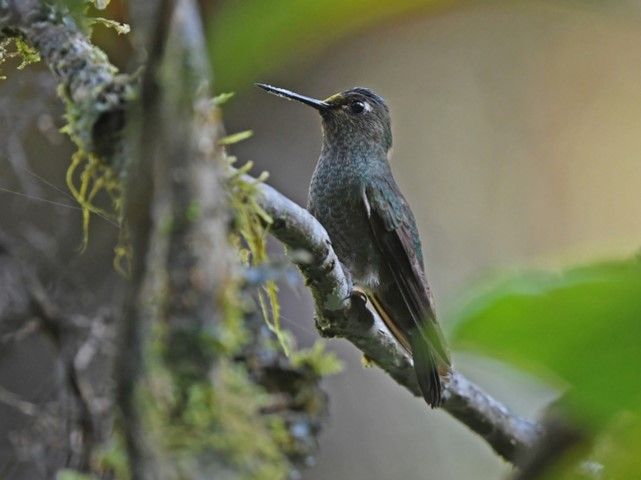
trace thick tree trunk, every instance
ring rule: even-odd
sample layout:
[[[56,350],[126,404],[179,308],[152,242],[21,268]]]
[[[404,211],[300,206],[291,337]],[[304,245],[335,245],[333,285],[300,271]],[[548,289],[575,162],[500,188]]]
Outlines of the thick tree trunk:
[[[52,478],[63,469],[104,474],[121,478],[286,478],[315,451],[317,434],[325,411],[325,396],[318,386],[320,377],[308,366],[292,366],[255,310],[249,307],[256,287],[245,282],[237,248],[230,244],[232,212],[224,186],[228,160],[218,141],[223,135],[220,110],[211,100],[210,77],[197,4],[192,0],[149,2],[134,15],[134,28],[139,27],[139,43],[147,47],[146,69],[139,87],[126,75],[120,75],[71,23],[47,15],[37,2],[5,4],[3,31],[23,36],[38,49],[63,86],[68,104],[83,113],[75,139],[80,149],[90,151],[118,170],[124,186],[126,200],[122,223],[134,253],[130,279],[110,273],[111,265],[105,265],[111,290],[123,292],[114,296],[93,295],[94,285],[76,286],[73,279],[83,276],[69,267],[64,273],[73,285],[60,282],[50,296],[38,281],[38,264],[31,265],[28,245],[17,246],[9,237],[1,240],[0,270],[3,280],[0,308],[3,347],[28,350],[31,339],[47,343],[47,354],[38,356],[55,367],[57,396],[41,402],[31,401],[7,388],[0,388],[0,404],[24,417],[12,427],[13,444],[2,446],[0,464],[11,478]],[[100,147],[100,126],[107,122],[113,130],[108,151]],[[139,101],[123,104],[137,88]],[[108,96],[104,103],[90,95],[101,92]],[[110,121],[105,118],[126,118],[128,123]],[[110,97],[115,83],[124,87]]]

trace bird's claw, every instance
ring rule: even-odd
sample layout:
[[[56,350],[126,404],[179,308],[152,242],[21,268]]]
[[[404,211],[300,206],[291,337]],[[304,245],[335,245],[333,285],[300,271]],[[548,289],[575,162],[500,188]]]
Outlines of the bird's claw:
[[[354,287],[347,299],[359,303],[364,306],[367,302],[368,300],[367,295],[363,290],[358,287]]]

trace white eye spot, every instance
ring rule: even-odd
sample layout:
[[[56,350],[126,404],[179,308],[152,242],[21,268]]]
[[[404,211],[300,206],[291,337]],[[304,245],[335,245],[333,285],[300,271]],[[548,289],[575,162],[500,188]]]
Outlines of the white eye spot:
[[[366,112],[370,112],[372,111],[372,107],[368,102],[364,101],[353,101],[349,106],[349,108],[353,114],[360,114]]]

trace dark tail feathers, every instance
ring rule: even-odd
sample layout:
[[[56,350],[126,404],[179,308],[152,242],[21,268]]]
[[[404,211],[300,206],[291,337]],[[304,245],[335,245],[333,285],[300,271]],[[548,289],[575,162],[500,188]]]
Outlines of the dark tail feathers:
[[[438,371],[438,367],[431,349],[421,337],[411,339],[411,345],[415,371],[417,376],[419,387],[425,400],[430,407],[437,408],[441,406],[443,402],[441,379]]]

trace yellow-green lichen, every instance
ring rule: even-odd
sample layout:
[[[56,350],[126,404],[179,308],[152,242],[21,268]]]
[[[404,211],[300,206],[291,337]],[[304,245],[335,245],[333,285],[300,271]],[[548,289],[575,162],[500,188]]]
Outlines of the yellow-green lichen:
[[[247,162],[244,166],[233,171],[228,180],[228,190],[230,194],[230,202],[235,221],[235,230],[232,234],[232,240],[239,250],[242,261],[247,265],[257,266],[268,262],[266,243],[269,225],[272,223],[272,219],[256,201],[256,186],[267,179],[267,172],[262,173],[256,180],[248,181],[242,177],[253,167],[253,162]],[[258,294],[258,302],[266,324],[276,337],[284,353],[289,357],[294,347],[292,337],[282,327],[280,319],[280,305],[278,299],[278,288],[274,280],[268,280],[260,288]],[[230,165],[234,163],[236,159],[229,156]]]
[[[342,371],[344,365],[334,352],[328,352],[325,347],[325,343],[321,340],[317,340],[312,347],[296,351],[292,357],[292,362],[295,367],[306,367],[311,369],[317,376],[322,377],[336,374]]]
[[[32,47],[20,38],[15,38],[15,45],[16,49],[15,56],[20,57],[21,62],[16,68],[20,70],[31,64],[36,63],[40,61],[40,56],[38,52]]]
[[[276,434],[271,419],[262,413],[270,401],[269,395],[250,376],[244,363],[234,361],[249,338],[244,322],[247,305],[243,304],[240,281],[230,280],[219,289],[217,299],[222,310],[220,320],[203,328],[175,330],[171,322],[156,321],[149,330],[149,342],[144,350],[144,361],[147,373],[139,395],[140,409],[145,415],[145,422],[155,449],[172,469],[176,469],[176,478],[192,478],[196,471],[207,471],[206,462],[213,462],[234,473],[234,479],[286,479],[290,468],[289,461],[281,449],[282,433]],[[186,351],[174,342],[177,331],[181,337],[180,344],[189,343]],[[175,358],[177,347],[182,358]]]
[[[177,390],[176,380],[167,369],[155,369],[149,382],[151,398],[146,402],[148,422],[155,442],[161,449],[171,454],[185,478],[189,478],[189,468],[200,459],[209,457],[223,463],[235,471],[240,479],[263,480],[275,480],[288,478],[289,462],[280,447],[280,435],[275,436],[271,421],[260,412],[266,406],[269,399],[262,389],[251,381],[243,365],[221,358],[215,368],[210,381],[194,382],[184,391]]]
[[[67,469],[58,470],[56,474],[56,480],[92,480],[93,478],[92,476],[85,473],[82,473],[75,470]]]
[[[215,332],[217,342],[217,346],[221,353],[226,355],[230,358],[239,352],[242,347],[247,343],[248,337],[248,333],[244,325],[245,315],[249,307],[243,302],[240,283],[238,279],[228,280],[222,287],[220,302],[222,310],[222,321]]]
[[[115,480],[131,480],[131,473],[124,438],[120,432],[121,428],[115,428],[108,439],[102,444],[96,446],[91,453],[90,466],[91,474],[79,472],[75,470],[67,469],[61,469],[56,474],[56,480],[90,480],[108,478]]]
[[[106,443],[98,447],[92,454],[91,463],[92,471],[100,476],[98,478],[112,478],[115,480],[130,480],[131,477],[125,442],[117,428]]]
[[[92,213],[118,224],[120,218],[123,196],[121,182],[119,178],[111,168],[94,155],[80,149],[72,155],[72,159],[66,173],[66,182],[70,191],[82,210],[82,227],[83,233],[81,249],[85,248],[88,242],[90,215]],[[101,193],[106,193],[111,204],[111,209],[107,210],[96,205],[96,198]],[[118,252],[123,255],[127,254],[126,248],[122,247],[122,251]]]
[[[77,147],[66,173],[66,181],[68,188],[82,210],[82,239],[80,247],[81,252],[85,249],[88,243],[91,214],[99,215],[119,228],[118,241],[114,249],[114,269],[124,276],[128,275],[131,269],[132,252],[127,229],[122,223],[122,211],[124,203],[124,199],[121,176],[108,164],[94,154],[87,151],[85,138],[87,130],[91,131],[92,125],[87,122],[87,118],[82,107],[75,104],[67,95],[64,88],[60,85],[58,92],[65,104],[66,110],[65,117],[67,124],[60,130],[68,135]],[[107,207],[97,206],[100,196],[106,197]]]
[[[233,171],[228,180],[231,207],[234,214],[236,235],[233,240],[245,264],[255,266],[269,262],[266,246],[266,240],[272,220],[256,200],[256,187],[267,179],[267,173],[261,174],[256,180],[250,181],[245,180],[244,176],[253,166],[252,162],[247,162],[244,166]],[[309,349],[296,350],[294,339],[290,332],[282,327],[280,319],[280,307],[277,284],[272,280],[267,280],[260,288],[258,294],[258,302],[266,325],[275,336],[283,352],[291,359],[293,364],[298,367],[306,366],[320,377],[341,372],[343,365],[333,352],[326,352],[323,341],[318,341]],[[230,165],[236,161],[235,157],[229,157]]]
[[[85,248],[88,241],[90,213],[97,214],[116,224],[120,223],[122,208],[122,189],[119,180],[110,167],[89,151],[87,139],[91,137],[95,121],[102,112],[100,105],[93,105],[101,92],[86,96],[86,101],[82,104],[77,104],[70,99],[62,83],[57,90],[65,105],[65,116],[67,123],[62,129],[77,146],[77,152],[73,155],[66,177],[68,187],[82,210],[82,238],[81,249]],[[18,70],[40,60],[40,54],[20,37],[0,37],[0,65],[9,58],[19,58]],[[85,15],[87,7],[93,4],[97,8],[101,9],[107,6],[109,0],[52,0],[49,4],[54,14],[63,17],[67,15],[77,16],[85,23],[99,21],[114,26],[110,21],[103,19],[91,19]],[[118,244],[115,248],[114,267],[122,273],[128,272],[131,255],[127,233],[121,227]],[[106,55],[97,47],[88,51],[88,63],[99,65],[114,75],[118,70],[110,64]],[[111,205],[108,209],[98,208],[96,200],[101,192],[106,193],[109,198]],[[133,98],[134,92],[130,86],[123,84],[123,93],[127,99]],[[95,89],[105,88],[105,85],[96,85]],[[12,52],[9,47],[12,43],[15,48]],[[63,65],[58,64],[57,69],[63,69]],[[126,26],[118,25],[122,31]],[[60,62],[65,61],[63,56]]]
[[[225,146],[234,144],[240,142],[249,138],[253,135],[253,130],[246,130],[244,131],[238,132],[224,137],[218,140],[218,145],[225,145]]]
[[[128,24],[119,22],[114,20],[108,19],[101,17],[90,17],[89,20],[92,25],[97,24],[102,25],[108,28],[114,29],[119,35],[122,35],[130,33],[130,27]]]
[[[125,34],[130,32],[129,25],[100,17],[96,17],[89,15],[90,7],[94,7],[97,10],[105,10],[111,0],[48,0],[49,5],[52,7],[52,13],[59,17],[71,17],[86,36],[91,37],[93,24],[101,24],[109,28],[115,29],[118,34]]]
[[[13,58],[18,58],[20,61],[16,68],[20,70],[33,63],[40,61],[40,55],[36,50],[19,37],[8,37],[4,38],[0,38],[0,66],[8,59]],[[0,74],[0,79],[6,79],[6,77]],[[9,50],[13,43],[14,50]]]
[[[212,101],[213,105],[218,106],[222,106],[232,98],[234,97],[235,93],[233,92],[224,92],[213,97]]]

